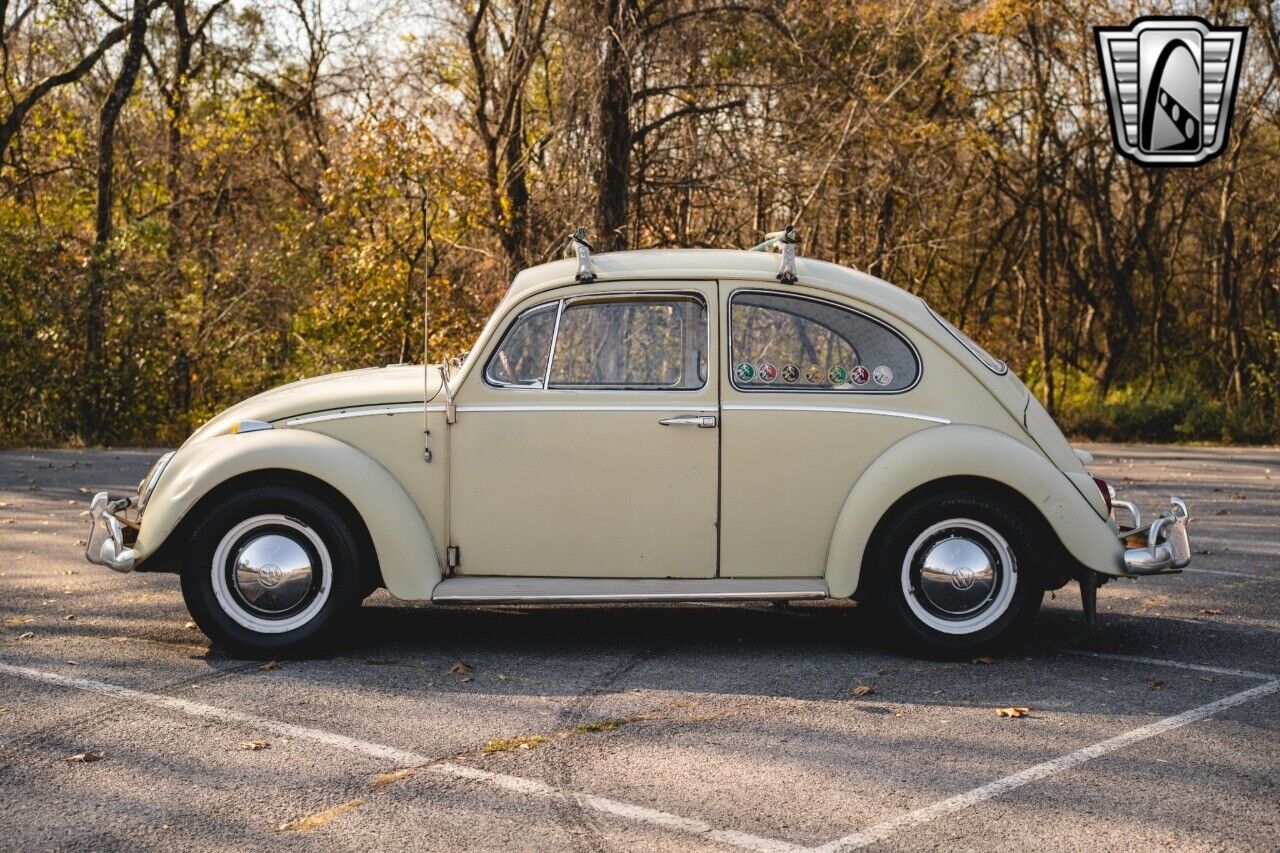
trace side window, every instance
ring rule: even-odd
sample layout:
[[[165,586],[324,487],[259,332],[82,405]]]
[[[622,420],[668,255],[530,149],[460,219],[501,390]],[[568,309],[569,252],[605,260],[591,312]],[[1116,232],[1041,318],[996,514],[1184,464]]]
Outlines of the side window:
[[[705,386],[707,363],[707,312],[703,300],[690,296],[663,295],[659,296],[567,301],[562,310],[549,377],[550,388],[695,390]]]
[[[542,388],[545,380],[547,364],[560,303],[556,302],[530,309],[521,314],[509,329],[486,367],[485,378],[489,384],[504,387]]]
[[[770,292],[735,292],[730,303],[730,372],[734,386],[743,390],[777,390],[895,392],[910,389],[919,379],[920,367],[916,353],[904,337],[883,323],[868,316],[825,301]]]

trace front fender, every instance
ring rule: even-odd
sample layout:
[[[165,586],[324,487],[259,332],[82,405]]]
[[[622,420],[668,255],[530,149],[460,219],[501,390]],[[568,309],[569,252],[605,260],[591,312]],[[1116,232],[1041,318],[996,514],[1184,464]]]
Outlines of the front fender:
[[[187,445],[176,453],[147,504],[135,546],[140,561],[155,553],[192,508],[215,487],[236,476],[264,470],[288,470],[310,475],[332,486],[352,503],[369,531],[387,590],[401,599],[427,599],[442,575],[439,557],[430,531],[417,507],[396,478],[374,459],[348,444],[326,435],[304,430],[278,429],[215,437]]]
[[[918,431],[895,443],[867,468],[852,489],[836,522],[827,561],[826,576],[832,597],[848,597],[856,590],[865,552],[871,536],[886,509],[916,488],[943,478],[961,476],[978,477],[1001,482],[1024,496],[1041,514],[1071,556],[1089,568],[1110,575],[1124,575],[1123,548],[1112,529],[1062,471],[1035,450],[999,431],[972,425],[953,425]]]

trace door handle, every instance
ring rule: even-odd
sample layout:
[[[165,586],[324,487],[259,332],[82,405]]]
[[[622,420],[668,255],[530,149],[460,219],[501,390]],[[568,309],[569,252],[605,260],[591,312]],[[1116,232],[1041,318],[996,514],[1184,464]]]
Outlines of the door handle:
[[[717,417],[710,415],[680,415],[659,420],[659,424],[665,426],[695,426],[699,428],[711,429],[717,427]]]

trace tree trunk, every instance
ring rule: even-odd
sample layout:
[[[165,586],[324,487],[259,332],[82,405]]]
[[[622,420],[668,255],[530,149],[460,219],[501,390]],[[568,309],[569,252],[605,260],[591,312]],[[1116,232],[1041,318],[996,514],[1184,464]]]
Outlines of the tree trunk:
[[[597,225],[602,252],[626,248],[629,201],[630,161],[633,139],[631,112],[633,97],[630,60],[627,51],[633,24],[630,0],[602,0],[600,6],[604,25],[603,36],[604,40],[600,97],[599,135],[601,158],[598,191]]]
[[[149,8],[146,0],[134,0],[129,27],[129,35],[119,75],[100,111],[99,122],[94,244],[92,248],[86,303],[85,328],[85,375],[87,380],[81,400],[81,433],[87,440],[98,441],[110,434],[104,421],[106,384],[105,343],[106,268],[108,264],[107,252],[112,233],[112,226],[115,128],[120,114],[133,88],[141,64]]]

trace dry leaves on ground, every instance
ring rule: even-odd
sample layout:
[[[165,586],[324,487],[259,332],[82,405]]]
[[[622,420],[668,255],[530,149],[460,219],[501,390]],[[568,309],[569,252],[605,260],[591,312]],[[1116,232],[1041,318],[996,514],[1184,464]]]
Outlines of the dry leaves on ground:
[[[359,807],[364,802],[358,798],[312,814],[294,821],[284,823],[278,827],[278,831],[309,831],[324,826],[336,818]]]
[[[1018,718],[1029,716],[1033,708],[1029,707],[1005,707],[996,709],[997,717]]]
[[[270,749],[271,745],[268,741],[262,740],[251,740],[240,743],[239,749],[246,751],[257,751]]]
[[[449,674],[469,674],[474,671],[472,666],[461,660],[455,660],[449,670]]]
[[[407,777],[414,773],[417,768],[410,767],[377,774],[371,779],[370,784],[375,790],[379,790],[384,787]]]
[[[103,758],[103,753],[94,751],[88,751],[66,757],[62,760],[68,764],[83,763],[90,763],[98,761]]]
[[[971,661],[970,663],[982,665],[991,665],[996,663],[996,658],[987,655],[975,657]]]
[[[1166,683],[1161,680],[1148,680],[1146,683],[1149,689],[1155,690],[1164,688]]]
[[[1200,610],[1200,614],[1211,615],[1222,615],[1222,610],[1214,608],[1204,608]]]
[[[852,696],[863,696],[875,694],[876,691],[873,685],[861,684],[852,688],[850,692]]]
[[[279,666],[278,662],[274,660],[271,660],[259,666],[258,669],[262,671],[270,671],[278,668]]]

